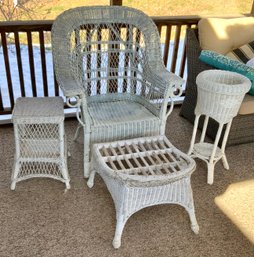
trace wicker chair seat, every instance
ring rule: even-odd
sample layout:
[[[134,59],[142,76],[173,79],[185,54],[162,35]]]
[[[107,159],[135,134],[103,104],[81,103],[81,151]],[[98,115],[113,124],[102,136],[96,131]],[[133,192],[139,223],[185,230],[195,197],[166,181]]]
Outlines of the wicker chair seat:
[[[132,121],[139,121],[144,119],[149,120],[154,120],[154,119],[158,120],[158,118],[154,115],[146,108],[140,104],[139,103],[124,101],[112,101],[114,102],[94,103],[90,104],[88,108],[89,111],[92,118],[93,124],[94,126],[109,125],[113,123],[124,123],[127,121],[125,120]]]

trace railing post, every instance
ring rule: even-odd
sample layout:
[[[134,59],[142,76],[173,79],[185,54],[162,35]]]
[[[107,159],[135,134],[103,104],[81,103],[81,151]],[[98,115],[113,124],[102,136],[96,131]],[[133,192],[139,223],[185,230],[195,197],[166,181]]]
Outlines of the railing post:
[[[110,5],[117,5],[122,6],[122,0],[110,0]]]
[[[253,16],[254,16],[254,0],[253,1],[252,6],[250,14]]]

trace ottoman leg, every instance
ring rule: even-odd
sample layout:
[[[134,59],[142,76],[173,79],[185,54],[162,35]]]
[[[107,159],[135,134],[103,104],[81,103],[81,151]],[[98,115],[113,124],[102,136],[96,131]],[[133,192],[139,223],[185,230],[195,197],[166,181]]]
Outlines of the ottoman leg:
[[[118,215],[117,216],[117,221],[115,233],[114,238],[112,243],[114,248],[116,249],[120,247],[121,245],[121,238],[124,227],[127,220],[124,219],[124,215],[122,214]]]
[[[183,205],[187,212],[188,212],[191,224],[191,228],[194,233],[197,234],[199,233],[199,226],[196,219],[194,204],[193,197],[192,189],[191,187],[190,180],[188,180],[188,184],[186,190],[188,192],[187,197],[184,202],[182,202]]]
[[[16,181],[12,181],[11,186],[11,190],[15,190],[16,185]]]
[[[94,179],[96,171],[97,170],[93,169],[90,174],[87,184],[88,187],[91,188],[94,186]]]
[[[66,187],[66,189],[70,189],[71,188],[69,180],[68,179],[65,183]]]
[[[190,218],[191,224],[191,228],[194,233],[197,234],[199,233],[199,226],[197,222],[194,209],[190,209],[189,211],[188,209],[188,213]]]

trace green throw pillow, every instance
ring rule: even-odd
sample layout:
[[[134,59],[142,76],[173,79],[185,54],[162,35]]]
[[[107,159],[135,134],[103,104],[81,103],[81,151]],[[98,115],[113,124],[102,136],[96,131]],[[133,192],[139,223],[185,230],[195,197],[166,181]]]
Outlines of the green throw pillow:
[[[212,51],[208,50],[202,50],[200,55],[199,58],[203,62],[215,67],[216,68],[224,70],[236,72],[245,76],[250,79],[252,83],[251,88],[248,94],[253,95],[254,95],[254,69],[238,61]]]

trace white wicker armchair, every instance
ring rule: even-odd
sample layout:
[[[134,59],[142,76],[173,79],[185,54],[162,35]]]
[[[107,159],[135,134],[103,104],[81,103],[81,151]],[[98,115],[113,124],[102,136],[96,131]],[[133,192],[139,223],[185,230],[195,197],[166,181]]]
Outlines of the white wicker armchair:
[[[77,116],[81,125],[77,129],[75,137],[77,137],[79,129],[82,125],[84,129],[84,176],[89,177],[90,151],[90,144],[121,139],[164,134],[166,121],[172,107],[167,111],[168,100],[173,96],[181,94],[181,87],[183,80],[174,74],[167,71],[162,61],[160,47],[160,41],[157,29],[152,19],[140,11],[131,8],[114,6],[98,6],[94,7],[80,7],[68,10],[59,15],[53,24],[52,33],[52,41],[54,65],[57,80],[65,96],[69,105],[77,107]],[[71,102],[70,98],[76,98],[75,104]]]

